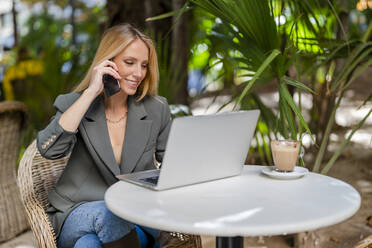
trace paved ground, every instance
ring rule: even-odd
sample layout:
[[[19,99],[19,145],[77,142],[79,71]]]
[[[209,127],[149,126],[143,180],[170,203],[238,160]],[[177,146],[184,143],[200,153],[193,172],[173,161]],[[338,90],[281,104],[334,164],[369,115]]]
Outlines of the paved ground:
[[[10,241],[3,243],[0,244],[0,248],[37,248],[36,242],[31,231],[26,231],[28,232],[23,233]]]

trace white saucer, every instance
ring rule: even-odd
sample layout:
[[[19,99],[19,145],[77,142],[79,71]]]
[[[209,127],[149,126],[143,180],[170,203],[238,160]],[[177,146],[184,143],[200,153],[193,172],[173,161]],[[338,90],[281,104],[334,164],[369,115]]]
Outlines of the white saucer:
[[[292,172],[282,172],[276,171],[274,166],[266,166],[262,169],[262,173],[270,177],[278,179],[284,179],[282,180],[289,179],[296,179],[302,177],[308,173],[309,171],[307,168],[296,166]]]

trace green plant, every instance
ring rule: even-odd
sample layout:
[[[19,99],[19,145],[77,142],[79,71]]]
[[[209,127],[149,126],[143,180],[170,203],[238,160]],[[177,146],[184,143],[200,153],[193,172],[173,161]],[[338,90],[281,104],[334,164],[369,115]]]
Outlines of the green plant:
[[[288,41],[284,43],[275,22],[274,8],[271,1],[225,1],[221,0],[213,1],[191,0],[191,2],[220,18],[227,32],[218,32],[223,29],[214,30],[213,36],[223,41],[228,49],[235,50],[239,52],[236,56],[231,58],[235,61],[240,73],[241,77],[249,77],[249,79],[243,82],[244,87],[242,91],[237,93],[235,97],[235,108],[244,100],[254,85],[258,86],[274,79],[277,81],[280,98],[279,105],[279,113],[276,115],[260,101],[257,95],[253,98],[258,103],[254,105],[260,108],[263,116],[268,120],[267,116],[274,117],[274,121],[269,121],[265,122],[267,130],[265,136],[270,139],[270,132],[278,133],[286,138],[298,139],[302,129],[304,129],[311,134],[311,130],[303,117],[299,107],[294,101],[291,93],[289,92],[288,87],[294,87],[300,90],[312,91],[304,84],[294,79],[289,78],[286,74],[289,68],[293,63],[296,53],[292,42]],[[270,161],[267,142],[264,142],[263,146]],[[294,121],[296,116],[298,121]]]
[[[331,131],[335,124],[335,116],[336,112],[339,107],[344,94],[351,84],[355,82],[355,79],[359,76],[372,64],[372,60],[371,56],[372,52],[372,42],[368,42],[358,41],[347,59],[344,64],[340,69],[338,73],[329,84],[329,94],[337,95],[337,99],[332,109],[331,115],[325,129],[319,151],[317,154],[314,166],[314,171],[318,172],[324,157]],[[350,141],[353,135],[364,123],[372,111],[372,108],[363,118],[352,130],[352,131],[333,155],[321,171],[323,174],[327,173],[346,146]],[[334,53],[323,63],[327,63],[333,60],[337,53]],[[346,48],[341,46],[339,49]]]
[[[99,28],[97,25],[97,17],[91,15],[87,15],[86,19],[76,23],[77,33],[80,37],[87,37],[84,42],[80,41],[74,45],[71,44],[71,34],[69,31],[70,25],[68,20],[55,18],[55,17],[45,12],[40,14],[31,15],[25,25],[28,32],[21,37],[19,45],[9,56],[13,56],[14,65],[8,68],[10,72],[12,68],[19,72],[23,64],[34,61],[40,68],[35,75],[28,73],[24,78],[15,78],[10,82],[13,87],[14,99],[24,102],[30,110],[30,124],[23,136],[23,145],[26,146],[35,138],[37,131],[43,128],[49,122],[50,118],[55,112],[53,105],[55,98],[60,94],[69,92],[83,77],[94,55],[95,50],[98,45]],[[92,9],[93,14],[99,14],[100,9]],[[33,70],[37,67],[32,66]]]
[[[187,75],[187,71],[183,71],[178,68],[171,67],[174,63],[170,60],[172,59],[169,53],[169,40],[163,40],[159,39],[156,43],[156,48],[158,57],[159,69],[159,77],[158,94],[166,98],[170,104],[174,103],[176,94],[180,88],[183,80]]]
[[[235,56],[231,56],[241,77],[250,77],[241,84],[245,86],[236,93],[233,100],[236,108],[241,104],[243,108],[259,107],[262,115],[258,131],[262,137],[263,145],[257,149],[262,156],[266,156],[269,162],[268,144],[264,137],[271,139],[270,134],[279,134],[285,138],[300,139],[304,131],[312,137],[314,142],[321,144],[313,171],[318,171],[328,144],[329,135],[334,123],[334,116],[345,91],[356,77],[370,65],[371,50],[368,42],[359,41],[351,42],[347,38],[341,39],[335,36],[335,27],[340,27],[338,33],[346,34],[341,21],[341,4],[336,6],[329,1],[312,0],[304,1],[272,0],[190,0],[190,3],[202,8],[220,19],[223,28],[216,28],[211,35],[225,44],[225,49],[232,51],[238,51]],[[331,88],[328,109],[332,109],[332,115],[326,117],[327,127],[325,131],[320,128],[316,130],[322,133],[321,138],[316,140],[308,123],[302,115],[301,98],[301,91],[316,92],[314,85],[309,86],[301,82],[306,76],[311,78],[316,71],[325,66],[336,73],[329,84]],[[279,105],[277,114],[263,104],[258,97],[251,90],[273,80],[276,81],[279,94]],[[348,142],[355,131],[353,131],[321,172],[326,173]],[[347,58],[343,66],[331,69],[335,60]],[[301,99],[297,105],[293,99],[293,94],[297,91]],[[364,122],[370,111],[365,117],[354,129],[358,129]],[[295,68],[296,76],[290,76],[290,68]],[[246,98],[250,98],[254,101],[247,105],[243,102],[251,102]],[[282,17],[286,19],[285,23],[279,23]]]

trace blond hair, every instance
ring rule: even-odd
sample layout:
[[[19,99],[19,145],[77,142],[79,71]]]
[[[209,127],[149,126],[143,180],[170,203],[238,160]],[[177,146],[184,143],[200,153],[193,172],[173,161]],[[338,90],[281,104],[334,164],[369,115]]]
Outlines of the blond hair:
[[[136,100],[139,101],[146,95],[154,95],[157,93],[158,77],[159,79],[158,62],[155,48],[151,39],[130,24],[120,24],[107,29],[104,33],[94,58],[90,67],[84,78],[72,92],[79,92],[85,90],[89,85],[93,68],[105,60],[112,59],[125,49],[128,45],[137,39],[139,39],[145,43],[149,50],[149,58],[148,69],[145,77],[137,90],[137,96]]]

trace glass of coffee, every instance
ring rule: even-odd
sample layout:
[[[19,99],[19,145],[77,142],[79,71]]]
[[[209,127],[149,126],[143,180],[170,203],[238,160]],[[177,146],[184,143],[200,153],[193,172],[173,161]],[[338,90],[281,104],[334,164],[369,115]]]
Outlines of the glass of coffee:
[[[292,172],[296,164],[299,153],[300,147],[300,143],[299,141],[289,140],[272,140],[271,143],[271,147],[275,168],[275,170],[279,172]]]

